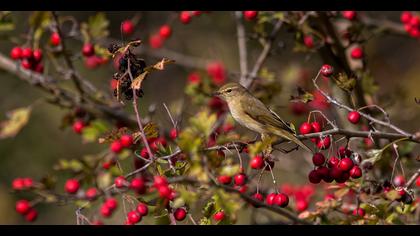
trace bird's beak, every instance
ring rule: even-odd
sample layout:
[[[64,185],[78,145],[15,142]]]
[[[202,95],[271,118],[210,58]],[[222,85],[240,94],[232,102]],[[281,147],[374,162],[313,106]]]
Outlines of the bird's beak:
[[[210,95],[214,96],[218,96],[221,95],[221,92],[217,91],[214,92]]]

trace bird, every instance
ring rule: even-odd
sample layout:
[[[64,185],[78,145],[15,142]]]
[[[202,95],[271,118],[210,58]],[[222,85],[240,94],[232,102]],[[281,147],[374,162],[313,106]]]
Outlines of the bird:
[[[278,115],[264,104],[263,102],[251,94],[245,87],[240,84],[235,82],[231,82],[224,85],[212,94],[213,96],[217,96],[226,101],[230,112],[235,121],[248,129],[261,134],[261,139],[263,140],[268,137],[273,136],[277,136],[293,142],[308,152],[312,153],[311,149],[296,137],[296,132],[290,123],[286,122]]]

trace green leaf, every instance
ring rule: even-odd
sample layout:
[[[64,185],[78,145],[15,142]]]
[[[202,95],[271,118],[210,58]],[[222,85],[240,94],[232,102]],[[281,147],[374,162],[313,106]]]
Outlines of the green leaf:
[[[368,74],[364,74],[362,77],[361,81],[363,89],[363,91],[367,94],[371,95],[375,95],[379,88],[378,84],[375,81],[372,75]]]
[[[382,156],[383,152],[383,150],[381,149],[372,149],[368,151],[367,150],[366,154],[368,158],[362,161],[361,165],[362,167],[365,163],[369,163],[373,164],[380,160]]]
[[[22,108],[18,108],[8,112],[7,114],[8,120],[7,120],[0,122],[0,139],[15,137],[19,132],[27,123],[32,110],[30,107],[24,107]]]
[[[350,93],[354,88],[356,84],[356,80],[353,78],[349,78],[346,74],[340,73],[336,76],[331,77],[335,80],[335,81],[338,87]]]
[[[109,34],[108,25],[109,27],[109,22],[106,17],[105,13],[100,12],[93,16],[89,17],[88,22],[88,30],[89,34],[92,38],[96,40],[107,37]]]
[[[97,177],[97,184],[100,189],[104,189],[111,185],[113,181],[113,179],[111,173],[107,172],[106,172],[99,174]]]
[[[240,168],[239,164],[235,164],[237,165],[227,165],[223,166],[220,172],[221,175],[233,176],[234,175],[238,173],[239,173]]]
[[[11,31],[15,29],[15,27],[14,23],[10,22],[0,22],[0,31]]]
[[[205,206],[203,207],[202,212],[205,217],[210,217],[214,211],[215,209],[214,210],[215,206],[215,202],[214,199],[210,199],[212,200],[209,200]]]
[[[158,225],[169,225],[170,223],[170,219],[168,213],[165,213],[165,214],[158,216],[155,217],[155,224]]]
[[[109,130],[110,128],[107,123],[102,120],[96,120],[92,122],[91,122],[89,126],[85,127],[82,132],[82,137],[84,142],[88,143],[89,142],[96,142],[101,135]]]
[[[211,225],[211,222],[210,218],[206,217],[202,217],[199,221],[199,225]]]

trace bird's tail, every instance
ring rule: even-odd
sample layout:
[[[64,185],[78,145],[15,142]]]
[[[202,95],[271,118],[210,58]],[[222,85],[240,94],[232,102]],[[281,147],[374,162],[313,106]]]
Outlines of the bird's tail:
[[[313,152],[310,148],[297,138],[294,134],[283,130],[275,129],[271,131],[273,132],[273,133],[281,137],[291,141],[295,143],[301,147],[305,150],[311,153],[313,153]]]

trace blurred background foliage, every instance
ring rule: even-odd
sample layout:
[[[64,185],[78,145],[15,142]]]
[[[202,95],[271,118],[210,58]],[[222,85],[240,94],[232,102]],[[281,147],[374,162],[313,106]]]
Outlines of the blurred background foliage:
[[[29,122],[15,138],[0,140],[0,224],[27,224],[13,209],[17,197],[11,193],[10,184],[13,179],[20,176],[28,176],[38,179],[52,170],[52,166],[61,158],[77,158],[90,153],[95,153],[105,147],[95,144],[83,144],[79,136],[73,133],[71,128],[60,130],[59,125],[66,111],[44,102],[38,102],[35,106]],[[141,16],[136,28],[136,33],[132,38],[140,38],[147,43],[149,36],[157,31],[162,24],[169,22],[174,30],[170,39],[166,41],[163,47],[186,55],[222,62],[229,71],[239,71],[238,48],[235,21],[232,12],[210,12],[194,19],[187,26],[180,23],[175,12],[105,12],[110,22],[110,38],[125,40],[120,34],[120,22],[137,14]],[[420,119],[419,105],[415,104],[414,97],[420,98],[420,45],[417,39],[399,36],[383,35],[369,39],[366,45],[367,62],[373,76],[380,88],[375,95],[382,106],[388,111],[393,122],[408,131],[414,132]],[[274,55],[267,60],[265,67],[275,75],[275,80],[282,85],[281,95],[275,97],[273,102],[279,112],[285,119],[298,124],[307,118],[293,115],[289,109],[288,99],[295,90],[296,85],[311,85],[306,80],[312,78],[323,63],[317,53],[301,53],[293,52],[294,42],[294,34],[282,29]],[[157,105],[155,120],[164,127],[170,128],[171,124],[163,107],[162,102],[169,104],[182,98],[188,74],[195,71],[205,74],[204,70],[181,67],[175,63],[162,72],[152,75],[144,84],[145,95],[140,101],[141,112],[144,113],[149,105],[153,103]],[[0,71],[0,120],[4,120],[6,112],[15,108],[31,105],[40,98],[45,97],[43,93],[12,75]],[[307,182],[307,173],[311,167],[310,163],[298,157],[300,152],[286,155],[281,158],[282,165],[276,165],[277,179],[280,183],[303,184]],[[76,220],[73,205],[63,206],[41,205],[36,207],[40,213],[36,224],[74,224]],[[93,70],[86,69],[81,58],[74,63],[81,74],[104,91],[111,92],[109,85],[114,69],[111,63]],[[18,37],[27,32],[29,12],[13,12],[12,16],[16,27],[12,32],[0,32],[0,51],[7,55],[14,44],[5,39],[4,34]],[[256,59],[262,47],[254,40],[248,40],[249,63],[251,67]],[[399,23],[399,12],[365,12],[373,17],[389,19]],[[60,12],[59,15],[70,15],[81,21],[85,21],[97,12]],[[67,44],[71,50],[78,51],[82,46],[80,42],[68,39]],[[249,223],[248,214],[241,214],[237,223]],[[143,55],[149,65],[156,62],[157,58]],[[188,118],[195,112],[187,110],[183,117]],[[252,23],[246,22],[247,33],[252,30]],[[238,80],[238,76],[230,76],[228,80]],[[59,181],[63,181],[67,176],[61,176]],[[122,219],[116,215],[113,219]]]

